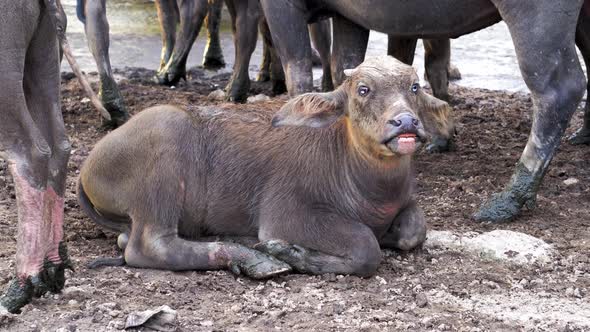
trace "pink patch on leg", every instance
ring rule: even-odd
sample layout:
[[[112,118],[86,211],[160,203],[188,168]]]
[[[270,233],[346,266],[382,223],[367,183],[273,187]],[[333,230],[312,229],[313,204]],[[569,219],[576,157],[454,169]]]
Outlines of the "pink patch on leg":
[[[63,229],[64,207],[64,198],[59,196],[54,190],[53,188],[49,187],[46,192],[45,197],[45,202],[46,202],[44,219],[49,220],[50,224],[49,230],[51,234],[47,258],[54,263],[61,263],[61,259],[59,255],[59,244],[63,239]]]
[[[14,179],[17,203],[18,221],[16,263],[17,276],[24,278],[38,274],[42,267],[47,249],[49,231],[48,226],[43,220],[44,204],[44,192],[32,187],[25,178],[18,173],[15,163],[11,163],[9,167]]]

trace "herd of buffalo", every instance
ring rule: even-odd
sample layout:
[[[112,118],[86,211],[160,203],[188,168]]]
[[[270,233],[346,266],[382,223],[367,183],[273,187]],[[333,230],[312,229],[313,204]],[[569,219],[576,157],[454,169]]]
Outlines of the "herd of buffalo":
[[[504,20],[510,31],[521,71],[534,103],[532,128],[525,148],[506,189],[492,196],[474,215],[474,220],[497,223],[515,219],[524,205],[532,209],[540,185],[571,118],[589,87],[576,52],[576,45],[588,66],[590,58],[590,0],[459,0],[367,1],[341,0],[155,0],[164,42],[156,82],[173,86],[186,76],[186,59],[204,22],[209,36],[203,64],[207,69],[225,66],[219,40],[220,18],[224,2],[231,16],[236,61],[225,91],[227,101],[243,102],[251,87],[248,67],[259,31],[264,41],[264,55],[258,80],[271,80],[273,94],[288,93],[291,98],[276,114],[262,107],[256,111],[241,111],[223,105],[182,108],[166,105],[153,107],[130,117],[113,75],[108,55],[109,33],[105,0],[78,0],[76,13],[85,26],[88,43],[97,64],[99,76],[99,100],[88,88],[92,101],[115,129],[98,142],[82,167],[78,183],[79,205],[96,224],[119,234],[118,244],[124,254],[118,258],[100,258],[91,266],[116,265],[174,270],[227,269],[259,280],[290,271],[313,274],[330,273],[371,276],[380,264],[382,247],[409,251],[426,240],[426,220],[413,194],[412,155],[426,142],[430,151],[446,151],[455,132],[451,107],[447,103],[449,78],[459,74],[450,63],[450,40]],[[66,38],[66,18],[59,0],[0,0],[0,106],[0,157],[6,160],[15,185],[18,217],[16,275],[0,298],[0,311],[18,312],[33,297],[63,289],[66,269],[71,268],[63,238],[64,200],[70,146],[63,121],[60,99],[60,61],[64,55],[83,84],[88,85],[72,57]],[[435,96],[423,92],[412,64],[417,38],[424,39],[426,73]],[[370,29],[388,34],[388,55],[364,59]],[[590,106],[586,102],[583,126],[569,140],[575,144],[590,144]],[[314,56],[323,67],[322,92],[313,92],[312,67]]]

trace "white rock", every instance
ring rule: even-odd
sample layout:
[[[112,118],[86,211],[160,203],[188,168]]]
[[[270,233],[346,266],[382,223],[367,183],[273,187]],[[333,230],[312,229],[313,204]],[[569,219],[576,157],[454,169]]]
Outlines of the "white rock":
[[[497,259],[523,265],[530,264],[535,262],[542,263],[548,263],[552,261],[555,254],[554,248],[542,240],[523,233],[504,230],[496,230],[480,234],[472,232],[461,234],[454,233],[449,231],[429,231],[424,246],[427,249],[443,249],[468,252],[483,258]]]
[[[207,98],[212,101],[221,101],[225,100],[226,96],[226,92],[220,89],[217,89],[209,94]]]
[[[579,180],[575,178],[569,178],[563,181],[563,183],[567,186],[573,185],[579,183]]]
[[[247,103],[253,103],[267,101],[271,99],[269,96],[263,94],[259,94],[257,95],[248,97],[247,99]]]

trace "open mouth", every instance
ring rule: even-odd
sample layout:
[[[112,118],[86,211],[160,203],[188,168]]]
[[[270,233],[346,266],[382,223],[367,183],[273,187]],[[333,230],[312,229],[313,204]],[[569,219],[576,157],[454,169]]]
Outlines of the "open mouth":
[[[415,152],[423,141],[423,139],[415,133],[404,133],[393,137],[384,143],[392,151],[399,154],[411,154]]]

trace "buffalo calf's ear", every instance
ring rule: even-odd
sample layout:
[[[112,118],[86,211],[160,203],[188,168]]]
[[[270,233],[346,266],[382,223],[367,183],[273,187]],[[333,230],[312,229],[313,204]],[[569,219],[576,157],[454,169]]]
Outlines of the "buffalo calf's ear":
[[[452,116],[452,108],[448,103],[426,93],[421,91],[418,96],[418,115],[424,126],[425,131],[431,136],[440,138],[449,139],[453,136],[455,131],[454,122]]]
[[[304,126],[317,128],[321,128],[329,126],[337,121],[340,117],[344,115],[344,107],[346,99],[346,93],[340,89],[327,93],[309,93],[298,96],[287,102],[274,116],[272,120],[273,127],[290,126]]]

